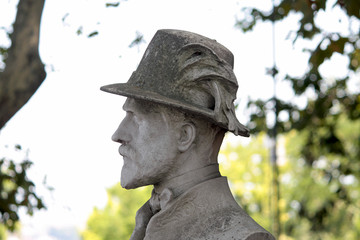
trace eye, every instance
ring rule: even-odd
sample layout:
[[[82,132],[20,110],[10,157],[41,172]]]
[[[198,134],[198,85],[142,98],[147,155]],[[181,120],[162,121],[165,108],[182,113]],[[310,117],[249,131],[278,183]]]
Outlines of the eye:
[[[137,114],[131,111],[126,111],[126,117],[128,120],[129,121],[133,122],[134,124],[139,125],[139,124],[141,120]]]
[[[129,111],[126,111],[126,116],[124,117],[128,120],[133,120],[134,116],[133,112]]]

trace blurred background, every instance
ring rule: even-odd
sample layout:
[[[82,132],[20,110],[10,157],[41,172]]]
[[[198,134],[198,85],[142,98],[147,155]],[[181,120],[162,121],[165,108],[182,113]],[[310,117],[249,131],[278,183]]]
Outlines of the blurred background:
[[[30,0],[0,0],[0,239],[44,239],[97,240],[128,239],[134,226],[135,211],[150,197],[151,187],[127,191],[121,188],[119,183],[122,159],[118,154],[118,145],[109,139],[123,117],[122,106],[125,98],[101,92],[99,86],[119,82],[126,82],[137,66],[146,47],[157,30],[166,28],[187,30],[215,39],[231,50],[235,57],[235,71],[238,81],[237,115],[240,121],[248,126],[252,134],[249,139],[227,135],[219,156],[221,172],[228,177],[235,199],[257,222],[280,239],[360,239],[360,46],[360,2],[356,0],[225,0],[173,0],[123,0],[119,1],[97,0],[58,1]]]

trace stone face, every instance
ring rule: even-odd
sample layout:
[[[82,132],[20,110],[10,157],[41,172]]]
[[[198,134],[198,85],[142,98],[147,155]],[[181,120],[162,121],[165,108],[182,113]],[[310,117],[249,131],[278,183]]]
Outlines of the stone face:
[[[152,196],[137,212],[135,228],[131,240],[174,239],[274,239],[272,235],[256,223],[235,201],[230,191],[226,178],[221,176],[218,168],[217,157],[225,132],[230,131],[236,135],[249,136],[248,130],[236,119],[233,103],[238,86],[233,70],[233,56],[230,51],[216,41],[190,32],[175,30],[159,30],[149,45],[137,69],[126,83],[114,84],[102,87],[104,91],[128,97],[123,107],[127,114],[113,135],[112,140],[121,144],[119,151],[124,160],[121,176],[121,185],[125,188],[130,189],[148,185],[154,185]]]

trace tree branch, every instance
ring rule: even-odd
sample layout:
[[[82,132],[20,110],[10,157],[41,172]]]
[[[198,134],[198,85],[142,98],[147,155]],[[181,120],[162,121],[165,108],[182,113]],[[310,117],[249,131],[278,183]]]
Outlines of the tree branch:
[[[45,0],[20,0],[18,6],[16,18],[14,25],[13,32],[10,37],[12,44],[8,51],[8,56],[6,60],[6,66],[4,72],[0,73],[0,130],[20,108],[27,103],[30,98],[36,91],[46,77],[46,73],[44,69],[44,65],[41,61],[38,50],[39,44],[39,36],[40,22]]]

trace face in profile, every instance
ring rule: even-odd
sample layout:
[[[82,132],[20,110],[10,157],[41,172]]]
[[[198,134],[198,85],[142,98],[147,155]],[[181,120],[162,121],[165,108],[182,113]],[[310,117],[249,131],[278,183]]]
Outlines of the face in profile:
[[[121,186],[128,189],[136,188],[142,186],[158,183],[165,179],[172,169],[178,152],[176,142],[176,135],[169,119],[162,109],[139,100],[128,98],[124,104],[123,108],[126,113],[125,117],[112,137],[112,140],[120,143],[119,153],[123,158],[124,162],[121,174]]]

